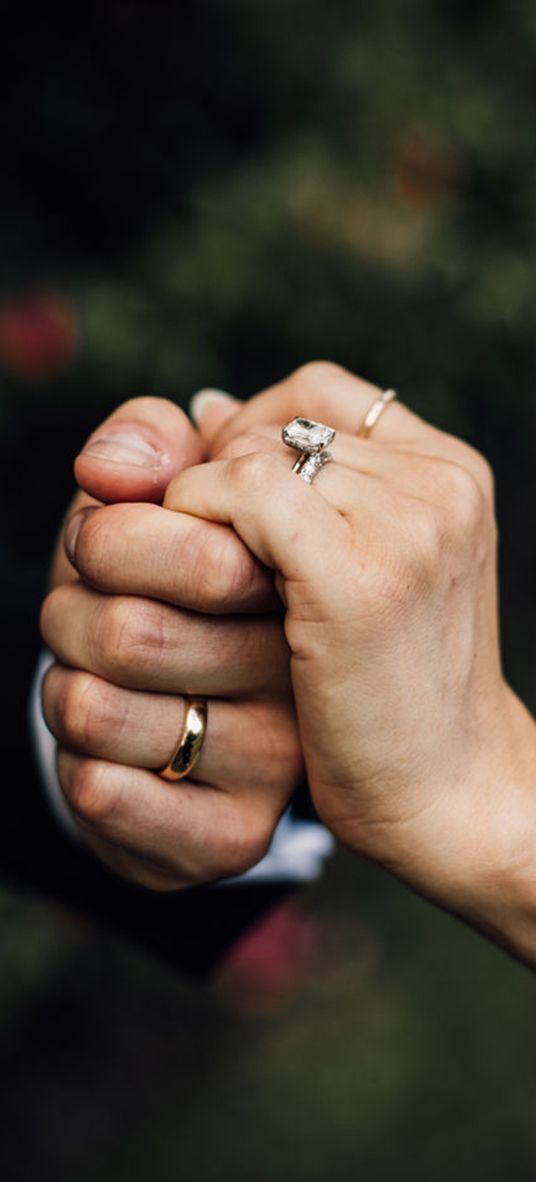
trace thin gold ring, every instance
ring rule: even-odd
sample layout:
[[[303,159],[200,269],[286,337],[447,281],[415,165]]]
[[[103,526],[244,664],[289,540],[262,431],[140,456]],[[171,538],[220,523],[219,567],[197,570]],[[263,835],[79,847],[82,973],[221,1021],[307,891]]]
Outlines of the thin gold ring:
[[[397,396],[397,391],[393,389],[387,389],[373,402],[356,434],[360,437],[367,438],[380,417],[386,408]]]
[[[175,752],[166,767],[158,773],[165,781],[176,782],[184,778],[191,772],[199,757],[202,748],[206,730],[207,718],[207,703],[205,698],[185,696],[185,712],[183,724],[179,740]]]

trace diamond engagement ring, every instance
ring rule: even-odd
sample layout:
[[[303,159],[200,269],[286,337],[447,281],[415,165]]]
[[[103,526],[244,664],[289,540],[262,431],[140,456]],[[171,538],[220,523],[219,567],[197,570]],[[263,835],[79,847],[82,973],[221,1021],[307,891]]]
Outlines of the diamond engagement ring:
[[[334,459],[328,449],[336,434],[335,429],[320,423],[298,416],[282,428],[282,439],[285,444],[299,453],[291,470],[310,485],[322,466]]]

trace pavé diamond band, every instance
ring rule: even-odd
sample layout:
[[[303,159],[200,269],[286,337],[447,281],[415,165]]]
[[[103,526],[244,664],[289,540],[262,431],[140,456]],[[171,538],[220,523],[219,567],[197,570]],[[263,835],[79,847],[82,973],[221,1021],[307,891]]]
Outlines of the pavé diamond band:
[[[327,463],[332,461],[333,457],[328,449],[336,434],[335,429],[325,425],[298,416],[282,428],[282,439],[286,445],[299,453],[298,457],[291,470],[307,483],[311,484],[318,471]]]

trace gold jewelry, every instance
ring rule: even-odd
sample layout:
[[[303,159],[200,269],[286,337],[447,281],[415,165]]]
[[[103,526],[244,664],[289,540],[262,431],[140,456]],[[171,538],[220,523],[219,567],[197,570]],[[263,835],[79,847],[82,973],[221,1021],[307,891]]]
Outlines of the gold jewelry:
[[[356,433],[358,437],[367,438],[380,417],[386,408],[397,396],[397,391],[393,389],[387,389],[372,403],[361,425]]]
[[[183,725],[177,747],[171,759],[165,768],[158,773],[165,781],[176,782],[184,778],[190,773],[197,761],[201,752],[206,730],[207,716],[207,703],[205,698],[185,696],[185,713]]]

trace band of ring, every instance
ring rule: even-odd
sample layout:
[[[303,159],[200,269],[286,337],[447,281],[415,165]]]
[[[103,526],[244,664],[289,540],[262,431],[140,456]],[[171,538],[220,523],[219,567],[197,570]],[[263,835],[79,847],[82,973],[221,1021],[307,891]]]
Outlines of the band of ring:
[[[373,402],[356,434],[358,437],[367,438],[380,417],[386,408],[397,396],[397,391],[393,389],[387,389]]]
[[[176,782],[187,776],[192,770],[200,755],[206,731],[207,715],[207,701],[203,698],[186,696],[184,700],[186,709],[182,729],[176,750],[166,767],[158,773],[165,781]]]
[[[327,463],[331,462],[334,458],[329,451],[326,450],[313,454],[302,452],[293,465],[291,471],[297,475],[308,484],[311,484],[318,471]]]
[[[334,428],[299,415],[282,428],[282,439],[286,446],[299,453],[293,465],[291,471],[306,483],[310,485],[322,466],[334,459],[328,448],[337,433]]]

